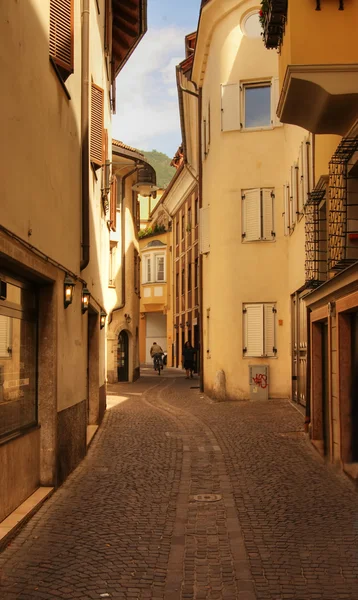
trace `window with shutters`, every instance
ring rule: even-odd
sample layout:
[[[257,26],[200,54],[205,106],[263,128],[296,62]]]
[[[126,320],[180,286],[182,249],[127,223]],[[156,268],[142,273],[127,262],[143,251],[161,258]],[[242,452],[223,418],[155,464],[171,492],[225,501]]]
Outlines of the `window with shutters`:
[[[117,199],[118,185],[117,178],[114,174],[111,181],[110,194],[110,227],[112,231],[116,231],[117,209]]]
[[[299,201],[299,177],[298,164],[294,163],[291,167],[291,173],[290,196],[290,227],[293,228],[298,220],[299,214],[298,199]]]
[[[144,265],[143,274],[143,283],[162,283],[166,281],[166,266],[165,253],[152,253],[143,256]]]
[[[275,303],[253,303],[251,304],[244,304],[243,309],[243,354],[247,357],[277,357],[276,338],[276,316],[277,312]]]
[[[248,82],[241,82],[221,85],[221,130],[224,131],[270,129],[281,125],[276,113],[277,106],[279,98],[279,82],[278,78],[272,78],[266,81]]]
[[[95,169],[102,167],[104,160],[103,151],[104,153],[104,90],[92,82],[91,89],[91,120],[90,143],[90,158],[92,165]]]
[[[62,78],[64,82],[73,71],[74,23],[74,0],[50,0],[50,16],[49,39],[49,53],[51,58]]]
[[[275,197],[273,188],[257,188],[242,191],[242,238],[243,242],[263,241],[271,241],[275,240],[274,223],[274,199]]]
[[[199,209],[199,250],[201,254],[206,254],[210,252],[210,218],[209,220],[210,214],[210,207],[204,207]]]

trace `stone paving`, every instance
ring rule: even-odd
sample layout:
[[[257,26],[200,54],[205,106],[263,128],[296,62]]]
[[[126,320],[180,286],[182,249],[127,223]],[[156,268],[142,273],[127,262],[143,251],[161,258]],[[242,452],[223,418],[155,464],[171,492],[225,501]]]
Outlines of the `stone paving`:
[[[358,600],[358,497],[352,483],[343,475],[322,461],[306,439],[303,430],[303,416],[287,401],[216,403],[199,392],[197,379],[186,381],[181,371],[166,369],[161,378],[146,370],[139,383],[109,387],[108,412],[86,458],[66,482],[40,510],[0,556],[0,600],[98,599],[219,600],[332,600],[341,599]]]

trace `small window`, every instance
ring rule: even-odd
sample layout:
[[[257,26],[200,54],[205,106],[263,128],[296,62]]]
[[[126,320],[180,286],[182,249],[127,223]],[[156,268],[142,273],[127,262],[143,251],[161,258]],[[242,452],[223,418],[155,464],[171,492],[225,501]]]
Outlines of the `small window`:
[[[195,265],[194,282],[194,287],[196,288],[198,287],[199,275],[199,262],[197,257],[195,260]]]
[[[185,271],[183,268],[182,272],[181,285],[181,292],[183,296],[185,293]]]
[[[175,231],[176,245],[180,244],[179,243],[179,222],[177,218],[176,220],[175,227]]]
[[[192,288],[192,267],[191,263],[188,263],[188,292],[190,292]]]
[[[248,14],[244,19],[242,23],[242,28],[243,32],[247,37],[252,38],[260,39],[262,31],[262,27],[260,21],[259,14],[257,10]]]
[[[110,248],[109,263],[109,286],[113,286],[115,285],[116,263],[116,258],[117,244],[115,243],[111,244]]]
[[[247,357],[276,357],[277,353],[276,342],[276,316],[277,312],[275,303],[262,303],[256,304],[245,304],[243,307],[243,354]]]
[[[275,239],[274,224],[274,200],[275,196],[272,188],[255,189],[243,190],[242,195],[242,242],[265,241],[272,241]]]
[[[145,258],[145,282],[148,283],[152,282],[152,275],[151,262],[151,258],[152,257],[148,256],[146,257]]]
[[[49,43],[49,52],[50,56],[62,78],[64,82],[73,71],[73,51],[74,5],[73,0],[50,0],[50,20]]]
[[[116,231],[117,209],[117,192],[118,188],[117,181],[117,177],[114,175],[112,178],[110,192],[110,227],[112,231]]]
[[[165,280],[165,259],[164,255],[156,255],[156,281],[159,282],[164,282]]]
[[[195,226],[197,226],[199,222],[199,201],[197,197],[195,200]]]
[[[271,126],[271,83],[258,83],[256,84],[244,84],[244,129],[268,127]]]
[[[184,239],[185,235],[185,216],[183,211],[181,219],[182,229],[182,240]]]

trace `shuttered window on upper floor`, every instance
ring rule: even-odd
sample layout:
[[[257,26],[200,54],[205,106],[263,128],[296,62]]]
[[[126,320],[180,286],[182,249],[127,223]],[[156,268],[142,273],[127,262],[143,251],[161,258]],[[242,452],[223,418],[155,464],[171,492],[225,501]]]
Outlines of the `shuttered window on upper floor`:
[[[73,72],[74,24],[74,0],[50,0],[50,20],[49,43],[49,52],[61,75],[64,81]]]
[[[242,239],[244,242],[263,241],[271,241],[275,239],[274,222],[274,190],[270,188],[242,190]]]
[[[101,167],[104,161],[103,153],[104,151],[104,90],[92,82],[91,89],[91,116],[90,147],[90,159],[93,166],[97,168]]]
[[[110,227],[112,231],[116,231],[117,219],[117,192],[118,188],[117,185],[117,178],[114,174],[111,181],[110,194]]]

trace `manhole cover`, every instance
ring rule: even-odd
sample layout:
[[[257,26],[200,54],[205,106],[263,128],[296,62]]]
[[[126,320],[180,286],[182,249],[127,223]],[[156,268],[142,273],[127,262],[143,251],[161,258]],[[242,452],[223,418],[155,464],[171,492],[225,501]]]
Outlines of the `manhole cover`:
[[[219,494],[198,494],[200,495],[195,495],[192,497],[194,501],[201,502],[214,502],[218,501],[222,499],[222,496]]]
[[[301,431],[293,431],[289,432],[279,433],[280,437],[293,438],[299,438],[306,434],[305,433],[303,430],[299,430]]]

